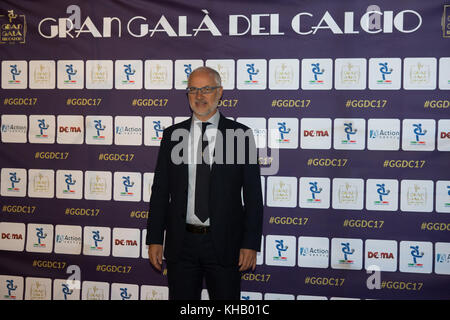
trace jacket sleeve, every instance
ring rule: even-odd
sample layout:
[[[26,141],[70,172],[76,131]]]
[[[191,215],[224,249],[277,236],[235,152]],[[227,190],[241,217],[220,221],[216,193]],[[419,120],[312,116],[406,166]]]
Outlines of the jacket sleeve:
[[[253,134],[249,135],[248,143],[246,146],[247,157],[243,169],[243,189],[244,211],[244,231],[242,244],[241,248],[252,249],[260,252],[263,220],[263,205],[261,185],[260,167],[259,166],[256,146]]]
[[[164,129],[157,160],[152,188],[151,187],[152,192],[149,205],[149,213],[147,223],[147,229],[146,244],[163,244],[166,218],[169,204],[169,176],[170,154],[169,144],[170,140],[169,134]]]

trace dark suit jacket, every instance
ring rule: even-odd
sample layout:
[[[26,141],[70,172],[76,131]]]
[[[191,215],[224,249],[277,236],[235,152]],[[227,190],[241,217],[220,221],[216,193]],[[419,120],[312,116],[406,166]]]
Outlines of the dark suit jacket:
[[[260,172],[254,139],[252,133],[245,143],[245,162],[240,164],[236,163],[238,156],[238,142],[235,137],[227,136],[227,129],[235,129],[250,130],[244,125],[228,119],[220,114],[217,136],[221,131],[223,138],[223,164],[213,163],[211,171],[209,207],[210,207],[210,230],[214,247],[217,253],[219,261],[224,265],[237,265],[240,248],[253,249],[259,252],[261,243],[263,210]],[[166,233],[164,254],[167,260],[176,261],[183,243],[186,222],[188,187],[188,163],[175,164],[171,159],[171,154],[174,147],[176,154],[184,155],[179,148],[181,139],[175,138],[180,129],[188,134],[191,124],[191,118],[187,120],[169,127],[164,130],[157,161],[151,195],[149,215],[147,223],[147,233],[146,244],[163,244],[165,229]],[[234,143],[234,156],[228,157],[233,159],[233,165],[226,161],[227,154],[225,149],[233,139]],[[221,146],[217,137],[214,155],[219,162],[218,156]],[[241,195],[241,187],[243,191],[243,205]]]

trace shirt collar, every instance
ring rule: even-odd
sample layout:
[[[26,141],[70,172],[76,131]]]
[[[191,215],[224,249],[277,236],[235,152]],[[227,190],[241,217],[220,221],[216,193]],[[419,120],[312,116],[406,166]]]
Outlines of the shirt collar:
[[[209,119],[206,121],[208,122],[212,125],[209,125],[213,127],[218,127],[218,125],[220,117],[220,112],[217,110],[215,114]],[[192,123],[195,124],[203,121],[199,120],[193,113],[192,119]]]

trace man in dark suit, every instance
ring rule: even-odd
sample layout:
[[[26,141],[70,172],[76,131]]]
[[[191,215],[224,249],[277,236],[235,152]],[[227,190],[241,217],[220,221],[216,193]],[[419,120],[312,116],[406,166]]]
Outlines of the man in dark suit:
[[[169,292],[169,299],[200,299],[204,278],[211,299],[231,299],[238,300],[240,296],[240,271],[256,268],[256,256],[261,244],[263,210],[260,173],[254,139],[251,131],[248,127],[226,118],[218,112],[217,106],[223,92],[220,76],[215,70],[207,67],[200,67],[189,75],[187,93],[190,106],[193,114],[190,119],[169,127],[164,130],[156,166],[150,203],[146,242],[149,246],[149,258],[152,265],[160,272],[162,264],[164,233],[166,231],[164,254],[167,261]]]

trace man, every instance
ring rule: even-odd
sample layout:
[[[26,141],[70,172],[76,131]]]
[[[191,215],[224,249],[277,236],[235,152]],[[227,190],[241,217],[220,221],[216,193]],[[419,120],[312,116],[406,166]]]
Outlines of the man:
[[[162,265],[164,231],[166,231],[164,254],[167,261],[169,292],[169,299],[181,299],[200,300],[204,278],[211,299],[231,299],[238,300],[240,296],[240,271],[255,269],[257,252],[260,248],[263,211],[260,172],[257,160],[255,143],[250,128],[226,118],[218,112],[217,106],[223,92],[220,76],[215,70],[207,67],[200,67],[189,75],[187,93],[190,106],[193,114],[190,119],[174,125],[164,130],[156,166],[150,203],[146,242],[149,246],[149,258],[152,265],[160,272]]]

